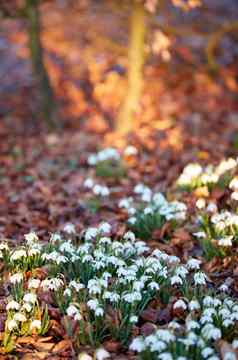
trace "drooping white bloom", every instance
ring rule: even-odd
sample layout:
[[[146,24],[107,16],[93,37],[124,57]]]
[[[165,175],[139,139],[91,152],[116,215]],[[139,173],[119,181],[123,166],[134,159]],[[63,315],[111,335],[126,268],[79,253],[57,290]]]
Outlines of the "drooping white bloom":
[[[31,330],[35,329],[40,330],[42,325],[41,322],[41,320],[35,319],[31,322],[30,327]]]
[[[200,272],[195,273],[194,276],[194,281],[195,285],[206,285],[207,277],[205,273],[200,271]]]
[[[35,304],[37,301],[37,295],[33,293],[26,293],[23,298],[23,301],[28,303]]]
[[[238,191],[234,191],[233,193],[232,191],[231,198],[233,200],[238,201]]]
[[[182,285],[183,283],[183,281],[181,277],[176,275],[172,276],[170,280],[172,286],[173,285]]]
[[[93,227],[91,227],[87,229],[85,235],[85,240],[88,241],[92,240],[93,239],[97,236],[99,232],[97,228]]]
[[[111,225],[109,223],[105,222],[104,221],[101,225],[100,223],[98,230],[103,233],[110,233],[111,229]]]
[[[188,260],[186,266],[187,264],[188,269],[193,270],[199,270],[201,262],[200,260],[193,258],[192,258]]]
[[[9,279],[12,284],[16,284],[22,282],[23,280],[23,273],[16,273],[12,275],[11,275]]]
[[[33,279],[29,279],[28,286],[29,289],[38,289],[40,285],[41,281],[39,279],[35,279],[31,278]]]
[[[131,349],[129,350],[135,351],[140,353],[141,352],[145,350],[146,346],[143,338],[141,337],[136,337],[136,339],[135,337],[129,347]]]
[[[187,309],[187,305],[184,300],[180,299],[176,301],[173,306],[174,309],[178,309],[178,308],[186,310]]]
[[[73,316],[76,315],[79,311],[79,310],[75,305],[71,304],[70,304],[66,311],[67,315],[71,317],[75,317]]]
[[[93,179],[89,178],[88,178],[84,181],[83,185],[85,185],[83,186],[90,189],[93,188],[94,184],[94,183]]]
[[[225,246],[223,247],[232,246],[232,243],[233,235],[229,235],[231,236],[225,236],[221,238],[217,239],[219,240],[217,241],[219,246]]]
[[[126,156],[137,155],[138,151],[136,147],[131,145],[130,145],[126,147],[124,151],[124,153]]]
[[[27,257],[27,253],[26,250],[22,249],[17,249],[19,250],[15,250],[12,254],[10,258],[11,261],[16,261],[22,258]]]
[[[200,210],[205,208],[206,204],[206,202],[204,198],[199,198],[196,202],[196,207]]]
[[[13,319],[16,321],[21,322],[26,322],[27,320],[26,316],[22,313],[19,312],[15,314],[14,315]]]
[[[76,232],[76,230],[74,224],[70,223],[69,223],[65,225],[63,229],[64,232],[70,235],[73,234],[77,233]]]
[[[98,348],[100,349],[97,349],[95,353],[96,357],[97,360],[101,360],[108,359],[110,357],[110,353],[103,348]]]
[[[9,310],[19,310],[20,308],[20,304],[14,300],[12,300],[7,304],[6,308],[7,312]]]
[[[198,310],[200,309],[200,305],[198,301],[196,300],[191,300],[189,303],[189,307],[190,311]]]
[[[36,233],[32,231],[32,232],[29,233],[24,235],[24,237],[26,241],[28,244],[29,245],[30,245],[34,243],[39,241],[39,239]]]
[[[17,321],[16,321],[12,319],[8,321],[7,322],[7,329],[11,332],[16,329],[18,328],[18,324]]]

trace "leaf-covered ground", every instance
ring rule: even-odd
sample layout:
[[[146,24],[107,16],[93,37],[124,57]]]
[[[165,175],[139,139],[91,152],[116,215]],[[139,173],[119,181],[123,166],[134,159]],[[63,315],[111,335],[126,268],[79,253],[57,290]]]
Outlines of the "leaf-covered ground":
[[[230,57],[220,56],[221,68],[216,78],[207,73],[202,47],[207,41],[200,33],[192,33],[190,37],[174,42],[172,63],[164,64],[155,60],[147,64],[145,72],[145,89],[140,127],[125,143],[110,131],[110,125],[124,91],[125,81],[124,75],[125,52],[98,38],[99,28],[123,45],[126,40],[126,31],[118,32],[112,12],[101,10],[102,23],[98,22],[96,31],[82,31],[98,14],[94,8],[62,8],[48,5],[51,16],[45,19],[43,38],[48,56],[48,67],[61,107],[61,114],[66,125],[62,134],[47,134],[43,126],[32,124],[31,113],[35,108],[31,95],[33,86],[25,46],[24,24],[6,22],[1,38],[1,64],[0,183],[1,189],[0,202],[1,264],[0,309],[1,359],[48,359],[133,359],[139,355],[144,359],[236,359],[238,307],[237,300],[237,172],[237,135],[238,127],[236,54],[227,39]],[[213,19],[211,26],[215,28],[222,23],[224,14],[222,9],[214,18],[209,11],[201,14],[204,23]],[[76,24],[74,29],[62,20],[63,14]],[[113,150],[99,151],[113,145],[118,151]],[[123,16],[116,21],[125,24]],[[196,161],[200,165],[185,166]],[[112,22],[116,32],[111,34]]]

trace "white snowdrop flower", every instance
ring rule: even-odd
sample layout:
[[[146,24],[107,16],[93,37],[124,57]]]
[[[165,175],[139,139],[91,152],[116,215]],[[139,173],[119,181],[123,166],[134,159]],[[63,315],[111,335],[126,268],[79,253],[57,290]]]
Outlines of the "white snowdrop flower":
[[[200,260],[193,258],[192,258],[188,260],[186,266],[187,264],[188,269],[193,270],[199,270],[201,262]]]
[[[26,241],[28,244],[29,245],[30,245],[38,241],[39,241],[39,239],[36,233],[32,231],[32,232],[29,233],[24,235],[24,237]]]
[[[22,309],[29,313],[30,311],[31,313],[32,308],[32,304],[28,303],[24,303],[22,307]]]
[[[136,213],[136,209],[133,207],[129,207],[127,211],[129,215],[135,215]]]
[[[97,349],[95,353],[96,357],[97,360],[102,360],[110,358],[110,353],[103,348],[98,348],[100,349]]]
[[[35,319],[31,322],[30,328],[31,330],[35,329],[40,330],[42,325],[41,322],[41,320]]]
[[[221,317],[222,316],[223,319],[230,318],[231,313],[229,309],[224,307],[223,307],[219,309],[218,313]]]
[[[187,308],[187,304],[181,299],[180,299],[176,301],[173,306],[173,309],[178,309],[178,308],[186,310]]]
[[[102,317],[104,314],[104,309],[101,307],[97,307],[95,310],[95,316],[98,317]]]
[[[161,340],[166,341],[164,342],[169,343],[175,341],[176,338],[175,337],[169,330],[163,329],[158,329],[156,332],[156,336]]]
[[[192,300],[190,301],[188,306],[189,306],[190,311],[198,310],[200,309],[200,305],[198,301],[196,300]]]
[[[238,349],[238,339],[234,339],[232,343],[232,347],[235,349]]]
[[[134,188],[134,193],[138,194],[142,194],[147,187],[142,183],[137,184]]]
[[[186,323],[186,327],[188,331],[194,330],[195,329],[199,329],[200,327],[199,323],[197,321],[191,320],[187,320]]]
[[[63,229],[63,231],[70,235],[73,234],[77,233],[76,232],[76,230],[74,224],[70,223],[69,223],[65,225]]]
[[[96,299],[92,299],[87,302],[87,306],[88,306],[90,310],[94,310],[95,311],[99,304],[98,300]]]
[[[85,185],[83,186],[89,189],[93,188],[94,184],[94,182],[92,178],[88,178],[84,181],[83,185]]]
[[[229,286],[225,283],[224,283],[219,286],[219,290],[222,292],[228,292],[229,290]]]
[[[7,321],[7,329],[11,332],[16,329],[18,328],[18,324],[15,320],[11,319],[12,320]]]
[[[181,326],[177,321],[173,320],[174,321],[170,321],[168,325],[168,329],[171,329],[176,330],[181,328]]]
[[[9,247],[7,243],[2,242],[1,244],[0,242],[0,251],[8,251],[9,249]]]
[[[195,285],[206,285],[207,277],[205,273],[200,271],[200,272],[195,273],[193,279],[194,277],[194,281]]]
[[[205,208],[206,204],[206,200],[203,198],[199,198],[196,202],[196,207],[200,210]]]
[[[125,240],[133,242],[136,240],[135,234],[131,231],[129,231],[125,233],[123,237]]]
[[[203,300],[203,305],[206,306],[214,306],[214,299],[210,296],[206,296]]]
[[[231,199],[235,201],[238,201],[238,191],[235,191],[231,193]]]
[[[212,355],[214,354],[214,350],[210,347],[204,347],[206,348],[202,349],[201,354],[203,358],[207,358],[207,357]]]
[[[175,275],[173,276],[172,276],[170,280],[172,286],[173,285],[178,285],[176,284],[181,285],[183,284],[183,281],[181,277],[176,275]]]
[[[209,323],[202,328],[202,335],[203,335],[205,339],[210,340],[217,340],[221,338],[221,330],[213,325]]]
[[[19,283],[23,281],[23,273],[16,273],[12,275],[11,275],[9,279],[10,281],[10,283],[15,284]]]
[[[227,319],[223,320],[223,326],[227,328],[228,327],[234,325],[234,321],[231,319]]]
[[[148,188],[149,189],[145,189],[145,190],[141,195],[141,200],[145,202],[151,202],[152,198],[152,193],[150,189]]]
[[[67,309],[66,312],[68,316],[73,317],[79,312],[79,310],[75,305],[71,304],[70,304]]]
[[[16,261],[22,258],[27,257],[27,252],[23,249],[18,249],[20,250],[15,250],[12,254],[10,258],[11,261]]]
[[[111,230],[111,225],[109,223],[105,222],[104,222],[103,223],[99,225],[98,230],[103,233],[109,233]]]
[[[26,322],[27,320],[26,316],[23,314],[19,312],[15,314],[13,318],[15,321],[22,322]]]
[[[197,232],[193,233],[194,236],[198,238],[206,238],[206,233],[203,231],[199,231],[201,232]]]
[[[35,304],[37,300],[37,295],[33,293],[26,293],[23,298],[23,301],[28,303]]]
[[[173,360],[173,356],[168,352],[163,352],[165,353],[162,353],[158,355],[158,359],[163,360]]]
[[[238,190],[238,177],[234,177],[230,182],[229,184],[229,188],[233,190]]]
[[[218,245],[221,246],[232,246],[232,243],[233,235],[229,235],[231,236],[226,236],[222,238],[218,239]]]
[[[97,228],[93,227],[91,227],[87,229],[85,235],[85,240],[88,241],[92,240],[93,239],[97,236],[99,232]]]
[[[130,323],[134,324],[138,322],[138,316],[133,315],[129,317],[131,318],[129,319]]]
[[[49,290],[56,291],[64,285],[64,283],[62,279],[56,278],[52,278],[50,279],[46,279],[41,282],[41,286],[44,290],[45,291]]]
[[[140,353],[141,352],[145,350],[146,348],[145,342],[143,338],[141,337],[136,337],[136,339],[135,337],[129,347],[130,350],[135,351]]]
[[[181,265],[182,266],[178,266],[175,271],[175,275],[182,277],[184,279],[188,273],[188,269],[187,271],[186,267]]]
[[[28,286],[29,289],[38,289],[40,285],[41,281],[39,279],[35,279],[31,278],[33,279],[29,279]]]
[[[7,311],[12,310],[17,310],[17,312],[20,308],[20,304],[14,300],[12,300],[7,304],[6,309]]]
[[[209,323],[213,323],[213,319],[212,316],[204,315],[202,317],[201,315],[200,322],[200,323],[204,325],[204,324]]]
[[[153,196],[153,202],[157,205],[155,206],[160,207],[167,204],[167,201],[162,193],[155,193]]]
[[[152,214],[153,214],[153,209],[150,207],[146,207],[143,212],[144,212],[145,215]]]
[[[229,159],[224,160],[223,159],[217,167],[216,169],[216,173],[219,177],[220,176],[226,172],[236,167],[237,165],[237,164],[236,160],[232,158],[227,158]]]
[[[64,296],[67,297],[71,297],[72,296],[72,292],[71,289],[67,288],[66,288],[63,293]]]
[[[88,162],[89,165],[93,166],[97,164],[98,159],[96,154],[91,154],[88,158],[87,162]]]
[[[153,352],[160,352],[166,349],[167,346],[166,343],[160,340],[157,340],[155,336],[156,341],[150,345],[150,350]],[[148,338],[147,336],[146,340]]]
[[[211,202],[210,202],[207,207],[206,210],[207,212],[212,214],[217,212],[218,210],[217,205],[215,203]]]
[[[136,217],[130,217],[128,220],[129,223],[133,225],[135,224],[137,220]]]
[[[56,233],[52,233],[54,234],[51,234],[50,238],[50,242],[53,243],[59,242],[63,239],[61,239],[61,235]]]
[[[41,253],[40,249],[34,248],[30,249],[28,252],[28,256],[35,256],[40,254]]]
[[[211,356],[206,360],[220,360],[220,358],[218,356],[214,355],[212,356]]]
[[[119,201],[118,206],[119,208],[123,208],[127,209],[130,208],[133,201],[133,198],[131,197],[127,197],[129,198],[124,198]]]
[[[81,321],[83,318],[81,314],[80,313],[81,312],[76,313],[74,316],[74,320],[77,321]]]
[[[137,155],[138,153],[138,151],[136,147],[131,145],[129,145],[125,148],[124,153],[126,156]]]
[[[159,284],[157,282],[153,281],[148,284],[149,289],[158,291],[160,288]]]
[[[69,287],[75,288],[73,289],[77,290],[75,291],[78,292],[86,287],[81,283],[79,283],[74,280],[72,280],[71,282],[70,280]]]
[[[229,351],[230,352],[226,352],[224,355],[224,360],[237,360],[237,356],[236,355],[234,351],[234,353]]]
[[[203,316],[207,316],[212,317],[213,315],[216,316],[217,314],[216,310],[212,307],[204,309],[203,314]]]
[[[85,352],[83,352],[79,354],[77,360],[93,360],[93,357],[92,357]]]

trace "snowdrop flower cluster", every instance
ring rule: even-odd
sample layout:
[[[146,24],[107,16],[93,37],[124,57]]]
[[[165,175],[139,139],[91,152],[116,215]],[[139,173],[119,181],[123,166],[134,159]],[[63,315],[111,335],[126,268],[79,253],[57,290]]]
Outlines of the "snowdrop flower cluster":
[[[88,189],[91,189],[92,193],[97,196],[103,196],[101,197],[108,196],[110,194],[110,190],[106,185],[102,185],[94,182],[95,181],[91,178],[87,178],[84,182],[84,187]]]
[[[91,154],[88,158],[88,164],[92,166],[95,166],[97,163],[109,160],[113,160],[117,161],[120,160],[120,154],[117,149],[110,147],[102,150],[97,153]]]
[[[206,186],[210,187],[219,182],[219,181],[224,174],[233,171],[237,168],[237,159],[229,158],[221,161],[217,166],[209,165],[203,168],[200,164],[196,163],[190,163],[184,168],[182,173],[177,180],[177,185],[182,188],[190,189],[194,189],[201,186]]]
[[[140,354],[142,359],[194,359],[209,359],[211,360],[220,359],[215,342],[223,338],[228,334],[233,341],[231,345],[234,349],[238,347],[238,342],[236,338],[236,321],[238,314],[238,303],[228,298],[222,300],[216,297],[209,296],[205,296],[204,299],[199,301],[194,299],[189,302],[181,299],[177,300],[174,305],[175,310],[179,308],[185,311],[185,321],[181,323],[175,320],[167,324],[167,327],[162,329],[158,328],[155,332],[148,336],[140,336],[133,339],[130,345],[130,349]]]
[[[133,199],[133,197],[126,198],[119,200],[118,206],[125,209],[129,215],[128,222],[139,237],[146,239],[150,236],[152,231],[156,229],[161,227],[166,221],[184,221],[186,218],[187,207],[184,203],[176,201],[168,202],[162,193],[153,193],[151,189],[143,184],[141,183],[136,185],[134,189],[135,195],[140,197],[139,201],[137,198]]]
[[[205,211],[199,216],[198,221],[201,231],[194,233],[194,236],[200,239],[202,244],[205,241],[210,242],[211,246],[217,248],[222,248],[219,253],[219,249],[217,254],[222,256],[226,254],[223,248],[229,249],[233,244],[237,242],[238,238],[238,215],[235,213],[227,210],[223,210],[220,212],[217,211],[209,213],[206,208]]]
[[[206,286],[206,276],[200,269],[200,260],[190,258],[186,264],[181,264],[179,258],[165,253],[159,250],[154,250],[152,254],[148,255],[148,247],[144,241],[136,241],[135,234],[131,231],[126,232],[120,241],[113,240],[110,236],[111,224],[104,222],[97,227],[88,228],[85,232],[84,237],[85,242],[77,246],[68,239],[64,240],[64,233],[60,236],[51,235],[51,242],[43,248],[40,255],[42,263],[49,269],[49,276],[42,280],[35,278],[29,279],[27,286],[29,292],[25,293],[22,285],[23,292],[19,301],[13,298],[19,305],[12,301],[8,307],[10,311],[18,313],[24,302],[25,311],[30,313],[37,302],[36,291],[50,291],[52,295],[62,312],[80,323],[89,322],[97,335],[100,331],[94,330],[103,328],[106,334],[111,332],[122,341],[127,341],[134,325],[138,320],[142,310],[151,299],[165,291],[170,294],[179,290],[182,294],[187,283],[189,288],[196,289]],[[109,326],[108,321],[104,321],[108,307],[120,312],[120,319],[117,326],[113,325]],[[24,282],[24,278],[22,273],[11,274],[12,283]],[[82,314],[81,309],[82,303],[86,304]]]

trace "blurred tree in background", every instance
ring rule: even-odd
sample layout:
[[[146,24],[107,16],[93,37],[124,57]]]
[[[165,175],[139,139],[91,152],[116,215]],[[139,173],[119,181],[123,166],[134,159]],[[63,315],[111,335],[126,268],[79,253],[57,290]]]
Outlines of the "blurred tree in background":
[[[120,110],[117,122],[117,129],[121,134],[125,134],[131,131],[134,126],[134,117],[139,108],[140,98],[143,85],[143,68],[145,57],[145,42],[148,25],[146,21],[146,18],[148,14],[152,15],[156,13],[157,7],[163,1],[155,0],[130,0],[131,5],[130,28],[128,58],[128,90]],[[171,0],[174,6],[180,7],[183,11],[187,11],[202,4],[199,0]]]
[[[55,109],[55,101],[49,77],[44,63],[43,50],[41,39],[41,27],[39,5],[44,1],[40,0],[17,0],[9,2],[8,0],[2,0],[0,3],[0,13],[2,17],[17,18],[21,18],[26,20],[27,24],[28,40],[28,44],[30,52],[34,79],[37,87],[39,100],[39,110],[40,114],[50,130],[56,128]]]

